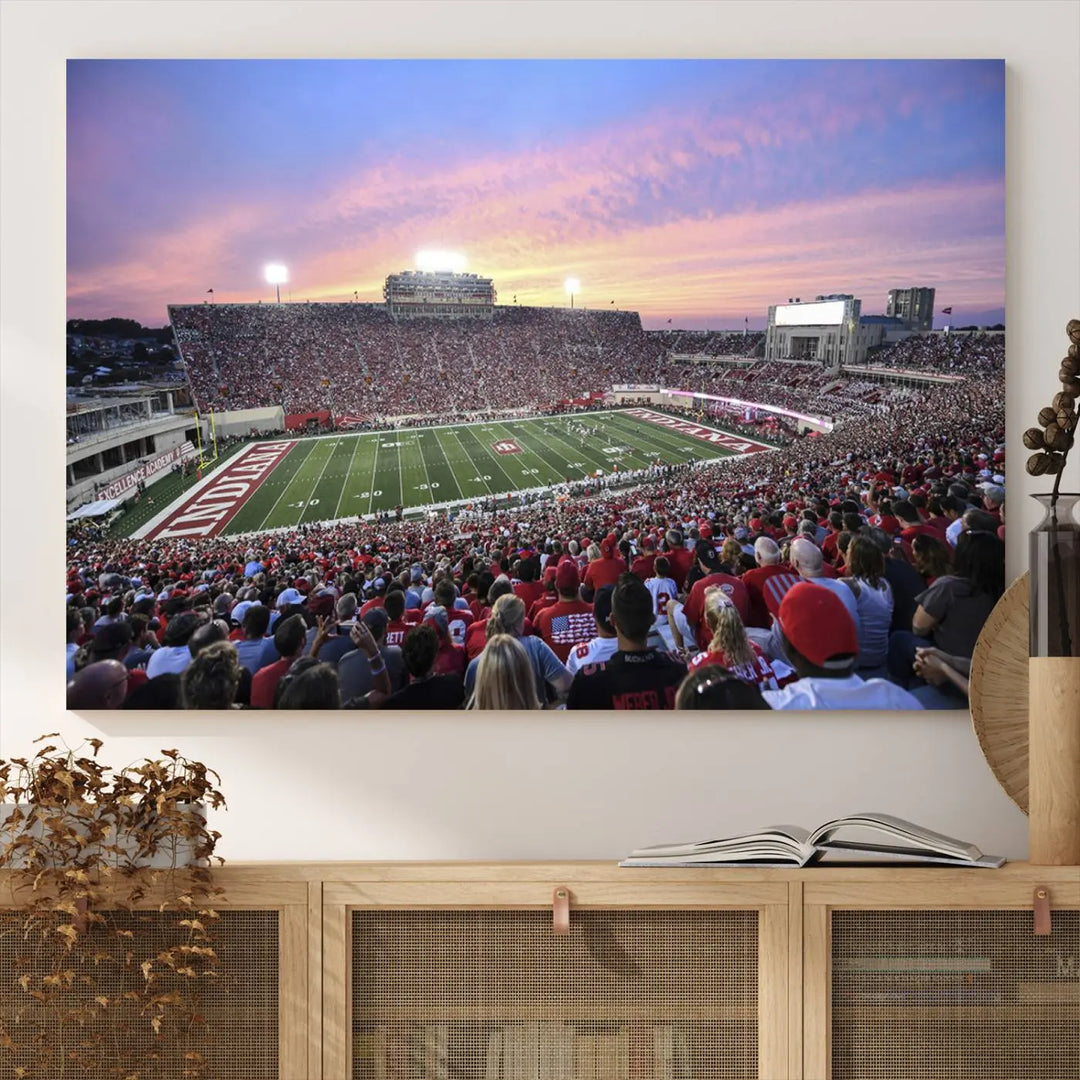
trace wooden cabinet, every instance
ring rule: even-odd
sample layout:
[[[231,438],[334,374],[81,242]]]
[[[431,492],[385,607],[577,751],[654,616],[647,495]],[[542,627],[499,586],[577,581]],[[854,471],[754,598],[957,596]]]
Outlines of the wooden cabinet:
[[[805,985],[804,1032],[805,1076],[825,1080],[943,1080],[1072,1080],[1080,1074],[1080,869],[1010,866],[992,872],[912,870],[830,880],[807,875],[803,884]],[[1038,937],[1033,928],[1033,891],[1042,885],[1049,892],[1052,934]]]
[[[466,1076],[484,1080],[674,1080],[675,1076],[741,1080],[787,1076],[791,1046],[788,1022],[788,885],[781,881],[678,882],[592,864],[541,867],[504,865],[487,867],[393,868],[394,880],[342,880],[324,885],[324,1070],[334,1080],[423,1080]],[[552,894],[561,886],[570,894],[569,934],[555,933]]]
[[[206,996],[206,1053],[219,1080],[698,1080],[1076,1080],[1080,1064],[1080,868],[1009,865],[999,870],[824,868],[805,870],[619,870],[613,863],[250,864],[226,867],[214,875],[226,892],[216,933],[222,958],[222,990]],[[11,1007],[16,936],[0,937],[0,1012]],[[1031,904],[1038,885],[1049,891],[1053,933],[1035,936]],[[552,902],[557,888],[569,893],[569,935],[556,933]]]
[[[274,873],[259,873],[255,882],[223,869],[217,876],[227,892],[215,905],[219,915],[211,930],[218,958],[217,977],[200,988],[199,1012],[204,1023],[189,1030],[168,1032],[172,1047],[202,1053],[210,1063],[210,1074],[219,1080],[307,1080],[310,1054],[317,1061],[321,1052],[318,1029],[310,1045],[309,1004],[309,883]],[[138,967],[124,966],[113,943],[117,932],[140,935],[140,955],[148,955],[184,939],[177,934],[176,913],[161,914],[153,897],[152,881],[148,897],[135,911],[103,909],[104,923],[87,927],[90,942],[100,935],[102,962],[92,965],[98,993],[117,999],[143,982]],[[29,1001],[18,980],[23,973],[33,974],[38,956],[34,934],[24,934],[23,914],[0,901],[0,1031],[14,1033],[23,1045],[27,1028],[40,1026],[32,1012],[19,1018]],[[125,1040],[150,1036],[149,1015],[115,1005],[97,1018],[40,1029],[70,1076],[83,1040],[104,1037],[122,1054]],[[0,1047],[0,1077],[17,1076],[14,1054]],[[87,1080],[103,1080],[114,1075],[109,1069],[75,1070]],[[11,872],[0,872],[0,896],[11,904]],[[80,961],[71,961],[76,986],[82,973]],[[60,1075],[59,1064],[46,1067],[45,1076]],[[75,992],[65,1006],[71,1009]],[[22,892],[14,899],[26,901]]]

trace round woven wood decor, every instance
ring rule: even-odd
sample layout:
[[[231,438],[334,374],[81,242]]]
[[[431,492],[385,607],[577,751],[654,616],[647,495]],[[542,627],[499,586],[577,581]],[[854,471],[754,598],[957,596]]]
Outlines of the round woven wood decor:
[[[1028,810],[1028,663],[1029,657],[1028,576],[1026,572],[1008,588],[985,623],[972,657],[969,698],[974,730],[991,771],[1014,803],[1026,814]]]

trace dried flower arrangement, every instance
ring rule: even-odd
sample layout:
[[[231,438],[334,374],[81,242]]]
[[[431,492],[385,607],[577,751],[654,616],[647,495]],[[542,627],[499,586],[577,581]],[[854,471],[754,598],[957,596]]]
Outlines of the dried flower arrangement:
[[[1031,427],[1024,432],[1023,441],[1027,448],[1036,452],[1029,457],[1026,467],[1030,475],[1052,474],[1056,476],[1051,505],[1056,503],[1061,477],[1069,451],[1074,443],[1078,417],[1077,400],[1080,396],[1080,319],[1071,319],[1065,329],[1071,343],[1066,356],[1062,359],[1058,374],[1062,389],[1054,397],[1050,405],[1042,409],[1038,415],[1039,427]]]
[[[121,1080],[196,1079],[208,1076],[200,1003],[203,989],[217,977],[218,958],[213,948],[214,907],[222,892],[213,884],[210,870],[219,833],[207,828],[204,809],[224,807],[218,774],[172,750],[115,771],[97,760],[101,740],[89,739],[92,754],[49,743],[30,758],[0,759],[0,805],[8,814],[0,823],[0,1044],[6,1075],[23,1080],[55,1080],[62,1077],[115,1077]]]
[[[1030,535],[1029,586],[1030,656],[1035,657],[1074,657],[1080,655],[1080,526],[1073,518],[1073,507],[1077,500],[1076,493],[1063,494],[1060,488],[1069,453],[1075,441],[1080,393],[1080,319],[1071,319],[1065,329],[1071,343],[1058,371],[1062,388],[1053,398],[1051,405],[1041,410],[1038,419],[1042,426],[1025,430],[1023,437],[1025,446],[1036,451],[1027,461],[1027,471],[1033,475],[1054,475],[1053,489],[1049,495],[1032,495],[1044,508],[1046,516]]]

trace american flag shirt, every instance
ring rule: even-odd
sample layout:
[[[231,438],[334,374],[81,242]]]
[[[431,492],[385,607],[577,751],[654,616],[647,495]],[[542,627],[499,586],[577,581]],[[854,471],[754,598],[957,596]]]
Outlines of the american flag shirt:
[[[549,645],[559,658],[561,662],[565,664],[573,646],[580,642],[585,641],[595,634],[596,628],[591,606],[580,601],[561,601],[549,607],[542,609],[537,616],[536,627],[540,635]]]

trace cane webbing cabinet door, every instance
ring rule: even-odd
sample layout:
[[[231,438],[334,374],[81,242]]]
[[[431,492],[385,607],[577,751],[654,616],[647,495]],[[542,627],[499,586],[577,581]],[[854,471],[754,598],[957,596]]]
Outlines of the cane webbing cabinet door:
[[[1073,1080],[1080,1075],[1080,871],[1076,868],[1036,868],[1018,864],[995,871],[922,869],[865,872],[865,880],[804,880],[804,1076],[831,1080]],[[1046,888],[1050,898],[1052,931],[1047,937],[1034,934],[1033,903],[1035,888]]]
[[[123,994],[140,988],[145,976],[137,964],[125,964],[116,942],[137,939],[140,957],[150,957],[185,940],[177,912],[161,912],[152,889],[135,910],[102,908],[84,930],[89,948],[76,951],[70,964],[72,991],[57,1009],[36,1008],[18,979],[52,972],[53,957],[40,947],[41,936],[24,934],[24,914],[13,905],[26,896],[7,887],[16,881],[10,871],[0,875],[0,1028],[13,1045],[0,1037],[0,1076],[44,1077],[77,1076],[83,1080],[110,1080],[130,1073],[118,1065],[155,1050],[155,1037],[167,1044],[157,1064],[143,1060],[141,1076],[172,1080],[199,1057],[205,1061],[205,1076],[214,1080],[309,1080],[309,1055],[317,1059],[319,1046],[309,1046],[309,978],[310,924],[319,930],[318,895],[312,904],[308,883],[253,879],[222,869],[214,879],[226,892],[214,905],[218,918],[207,921],[211,943],[218,958],[215,977],[199,982],[198,1018],[194,1023],[167,1025],[155,1036],[151,1024],[153,1012],[126,1002]],[[106,1009],[82,1008],[81,979],[92,974],[96,994],[119,1003]],[[87,1067],[80,1053],[94,1040],[110,1049],[95,1052]],[[33,1049],[35,1037],[48,1046],[47,1060]],[[62,1022],[61,1018],[79,1010],[79,1022]]]
[[[709,884],[700,875],[680,880],[588,864],[456,867],[444,870],[398,867],[392,879],[324,883],[324,1080],[670,1080],[753,1080],[788,1077],[788,886],[784,883]],[[553,892],[560,887],[570,893],[569,935],[554,933]]]

